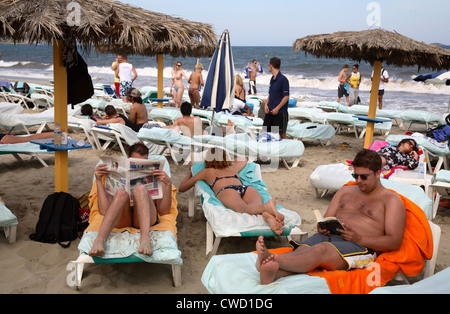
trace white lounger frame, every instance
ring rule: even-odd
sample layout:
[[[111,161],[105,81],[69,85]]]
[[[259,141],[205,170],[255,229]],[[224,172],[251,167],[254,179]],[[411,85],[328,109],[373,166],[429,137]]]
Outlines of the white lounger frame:
[[[90,256],[83,253],[80,253],[79,257],[74,261],[70,261],[65,269],[70,272],[67,278],[67,284],[72,287],[78,290],[81,285],[82,277],[83,272],[85,264],[95,264],[94,259]],[[171,265],[172,271],[172,275],[174,287],[179,287],[182,285],[181,274],[181,265]]]

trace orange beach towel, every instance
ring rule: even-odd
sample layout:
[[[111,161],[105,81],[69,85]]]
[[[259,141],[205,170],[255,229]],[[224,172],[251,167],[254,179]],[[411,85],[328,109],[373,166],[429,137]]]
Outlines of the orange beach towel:
[[[176,219],[178,214],[177,207],[176,193],[176,189],[172,184],[172,194],[171,192],[172,201],[169,215],[158,216],[160,222],[154,226],[149,229],[152,230],[156,230],[160,231],[165,230],[171,231],[177,239]],[[86,232],[98,232],[104,216],[100,214],[98,206],[97,185],[94,180],[89,197],[89,204],[91,212],[90,211],[89,225],[85,231]],[[115,228],[111,231],[114,233],[118,233],[122,232],[127,231],[131,233],[136,233],[141,231],[131,227],[119,229]],[[104,178],[103,181],[104,184]]]
[[[380,286],[384,286],[388,282],[393,279],[398,272],[403,272],[407,277],[415,276],[421,273],[423,269],[425,259],[430,259],[433,252],[433,242],[431,229],[425,214],[421,208],[411,201],[403,196],[391,190],[400,197],[407,211],[405,233],[401,244],[398,250],[383,253],[379,255],[374,264],[379,264],[374,267],[370,267],[362,269],[355,269],[348,271],[334,271],[316,270],[307,274],[325,278],[332,294],[365,294]],[[345,185],[356,185],[356,182],[350,182]],[[380,273],[375,271],[380,269]]]

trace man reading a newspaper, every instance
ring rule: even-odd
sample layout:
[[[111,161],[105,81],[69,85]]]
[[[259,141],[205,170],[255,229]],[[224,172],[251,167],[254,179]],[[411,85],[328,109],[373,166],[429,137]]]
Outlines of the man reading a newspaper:
[[[268,284],[281,277],[298,273],[306,273],[317,268],[328,270],[346,270],[369,266],[380,252],[395,250],[400,247],[406,223],[406,211],[399,196],[383,187],[380,181],[381,168],[382,162],[378,154],[370,150],[364,149],[357,154],[352,163],[356,184],[345,185],[335,194],[324,217],[335,217],[341,222],[344,229],[338,229],[341,235],[332,235],[329,230],[322,229],[318,223],[317,233],[302,243],[292,252],[278,255],[270,253],[265,247],[263,237],[259,238],[256,244],[258,255],[256,267],[260,274],[261,284]]]
[[[138,251],[140,254],[151,255],[153,252],[151,246],[149,235],[149,231],[150,227],[158,223],[158,215],[164,215],[169,214],[171,203],[171,178],[161,169],[157,169],[153,171],[153,175],[160,181],[164,197],[160,199],[153,200],[149,194],[147,188],[142,184],[136,186],[133,190],[133,204],[131,205],[129,193],[124,190],[118,190],[114,196],[110,195],[106,190],[102,182],[103,177],[109,174],[108,168],[106,164],[99,164],[95,170],[95,177],[97,185],[98,195],[98,205],[100,213],[104,217],[97,236],[89,253],[90,256],[102,256],[104,253],[104,244],[113,228],[118,228],[133,227],[140,230],[140,245]],[[129,148],[129,158],[148,159],[149,150],[143,143],[136,143]]]

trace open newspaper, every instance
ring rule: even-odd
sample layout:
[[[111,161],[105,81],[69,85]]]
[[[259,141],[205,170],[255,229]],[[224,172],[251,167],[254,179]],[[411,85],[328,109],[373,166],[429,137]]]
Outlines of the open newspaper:
[[[123,189],[129,193],[131,202],[133,202],[133,198],[132,191],[137,185],[142,184],[147,188],[150,196],[154,199],[159,199],[163,197],[161,184],[157,179],[157,177],[152,174],[155,169],[164,169],[164,160],[141,159],[137,158],[126,158],[115,156],[110,156],[102,155],[100,157],[103,162],[108,165],[108,170],[111,173],[106,177],[105,184],[105,189],[109,194],[114,195],[118,190]]]

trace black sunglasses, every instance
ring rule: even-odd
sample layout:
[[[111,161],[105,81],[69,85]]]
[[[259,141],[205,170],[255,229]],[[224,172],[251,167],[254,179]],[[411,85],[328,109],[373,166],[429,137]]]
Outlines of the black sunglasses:
[[[367,180],[369,176],[373,174],[374,173],[366,174],[359,174],[353,173],[351,174],[354,179],[357,180],[359,176],[362,180]]]

